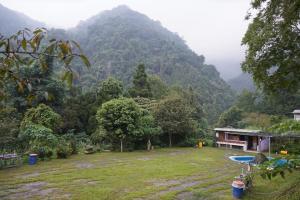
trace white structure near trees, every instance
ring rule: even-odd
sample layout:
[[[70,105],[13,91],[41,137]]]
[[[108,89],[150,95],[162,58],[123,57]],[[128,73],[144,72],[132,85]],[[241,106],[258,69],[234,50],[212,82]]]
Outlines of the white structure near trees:
[[[294,120],[300,121],[300,110],[295,110],[292,112],[294,115]]]

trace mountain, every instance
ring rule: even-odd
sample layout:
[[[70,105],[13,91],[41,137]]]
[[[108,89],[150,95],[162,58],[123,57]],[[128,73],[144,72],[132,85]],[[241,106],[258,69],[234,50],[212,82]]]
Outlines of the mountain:
[[[252,78],[250,74],[244,73],[243,73],[238,76],[234,78],[229,80],[228,83],[231,87],[234,90],[239,93],[240,93],[244,90],[253,91],[255,91],[256,87],[255,86]]]
[[[81,66],[81,62],[74,63],[73,67],[77,70],[80,78],[77,84],[81,85],[85,88],[91,88],[97,86],[99,82],[111,75],[123,81],[126,87],[130,86],[135,68],[139,63],[144,63],[149,74],[156,74],[165,82],[170,86],[176,85],[185,88],[192,86],[194,90],[199,94],[204,109],[208,116],[208,120],[212,122],[216,120],[219,114],[229,107],[234,100],[235,94],[227,83],[221,78],[219,73],[214,66],[205,63],[205,59],[203,55],[198,55],[190,49],[182,38],[166,29],[157,21],[152,20],[145,15],[132,10],[126,6],[119,6],[118,8],[103,12],[87,20],[80,23],[74,28],[68,30],[58,29],[52,29],[49,34],[57,38],[68,39],[72,39],[78,42],[91,61],[92,65],[91,70]],[[32,28],[44,25],[22,14],[0,6],[0,32],[6,34],[10,34],[24,27]]]
[[[160,22],[149,19],[147,16],[132,10],[126,6],[120,6],[109,11],[105,11],[81,23],[76,27],[65,32],[61,30],[57,32],[60,37],[68,37],[79,42],[83,50],[89,57],[93,65],[92,70],[86,70],[82,68],[77,68],[81,77],[81,83],[88,88],[90,88],[110,75],[114,76],[124,82],[126,86],[131,84],[133,72],[139,63],[144,63],[149,74],[154,74],[158,75],[169,85],[179,85],[185,87],[192,86],[201,96],[203,102],[208,102],[204,106],[209,113],[215,117],[232,103],[234,98],[234,94],[229,85],[221,78],[219,73],[214,66],[205,63],[205,59],[203,55],[198,55],[189,48],[184,41],[176,34],[169,31],[160,24]]]
[[[25,15],[21,13],[7,8],[0,4],[0,33],[3,35],[10,35],[16,33],[18,30],[23,29],[26,27],[27,28],[33,29],[39,27],[45,27],[45,24],[32,19]]]

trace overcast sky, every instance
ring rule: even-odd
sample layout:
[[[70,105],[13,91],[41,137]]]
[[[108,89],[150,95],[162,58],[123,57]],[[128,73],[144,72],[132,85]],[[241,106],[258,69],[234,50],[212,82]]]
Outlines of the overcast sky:
[[[52,27],[67,28],[74,27],[80,20],[84,20],[104,10],[108,10],[120,5],[127,5],[134,10],[141,12],[153,19],[161,22],[163,26],[174,32],[178,33],[196,53],[203,54],[206,58],[207,63],[216,65],[222,76],[227,79],[235,76],[240,73],[239,68],[239,63],[243,60],[244,54],[244,48],[241,47],[241,40],[248,26],[248,22],[244,20],[246,13],[250,6],[250,0],[0,0],[0,3],[7,7],[21,12],[29,16],[34,19],[41,21]]]

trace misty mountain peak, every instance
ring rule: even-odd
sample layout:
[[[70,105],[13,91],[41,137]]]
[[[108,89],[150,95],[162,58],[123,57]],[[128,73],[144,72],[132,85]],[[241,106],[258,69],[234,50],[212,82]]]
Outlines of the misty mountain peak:
[[[20,12],[12,10],[0,4],[0,33],[4,35],[10,35],[16,32],[21,29],[27,28],[32,29],[34,29],[38,27],[43,27],[46,25],[45,24],[38,21],[34,20]]]
[[[132,11],[132,9],[130,9],[130,7],[126,5],[120,5],[112,9],[113,12],[114,10],[117,11]]]

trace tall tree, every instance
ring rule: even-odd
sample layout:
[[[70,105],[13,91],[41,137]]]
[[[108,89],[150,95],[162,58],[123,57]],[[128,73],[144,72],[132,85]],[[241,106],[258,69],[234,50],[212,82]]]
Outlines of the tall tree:
[[[107,136],[113,140],[118,140],[120,143],[120,149],[122,153],[123,151],[124,141],[129,140],[134,137],[138,137],[141,133],[139,129],[139,119],[141,116],[141,111],[139,107],[132,99],[124,98],[120,98],[118,99],[114,99],[107,102],[102,105],[97,112],[96,117],[98,121],[100,126],[106,131]]]
[[[141,64],[137,66],[133,79],[133,86],[134,87],[130,88],[129,93],[130,93],[132,97],[144,97],[148,98],[152,96],[152,95],[149,82],[148,83],[148,78],[146,73],[144,64]]]
[[[53,58],[49,57],[46,61],[48,67],[45,69],[41,69],[39,65],[35,64],[30,66],[24,66],[20,68],[18,76],[23,80],[31,80],[27,88],[26,86],[20,94],[20,92],[13,81],[6,81],[5,84],[4,90],[8,97],[3,99],[3,103],[13,105],[18,111],[23,113],[27,108],[43,103],[57,109],[60,109],[63,103],[63,100],[66,92],[64,83],[54,74],[53,67]]]
[[[169,91],[169,89],[165,82],[157,75],[150,75],[148,78],[152,95],[152,98],[156,99],[160,99],[167,95]]]
[[[192,110],[188,104],[181,97],[177,96],[169,96],[164,99],[158,104],[157,109],[155,113],[155,117],[158,124],[162,129],[164,134],[168,134],[169,144],[170,148],[172,145],[172,141],[173,135],[182,136],[182,137],[191,132],[195,131],[194,123],[192,119]]]
[[[146,139],[147,141],[147,150],[150,151],[152,146],[151,139],[155,136],[159,135],[162,132],[160,127],[156,125],[155,119],[147,110],[144,115],[140,118],[140,127],[143,135]]]
[[[300,0],[253,0],[251,4],[254,16],[242,41],[242,44],[247,46],[246,58],[242,65],[243,70],[253,75],[254,81],[262,88],[266,91],[275,92],[279,90],[292,91],[298,90],[300,83],[300,26],[299,28],[300,20]],[[251,11],[247,17],[247,19],[251,18]]]
[[[121,97],[123,93],[123,86],[121,82],[116,79],[112,77],[108,77],[107,79],[102,82],[101,83],[99,88],[98,93],[101,98],[101,99],[103,102],[108,101],[112,99]]]
[[[221,114],[218,122],[218,126],[223,127],[229,126],[237,128],[239,127],[239,123],[242,119],[242,115],[243,111],[237,107],[236,106],[232,106],[232,107]]]

